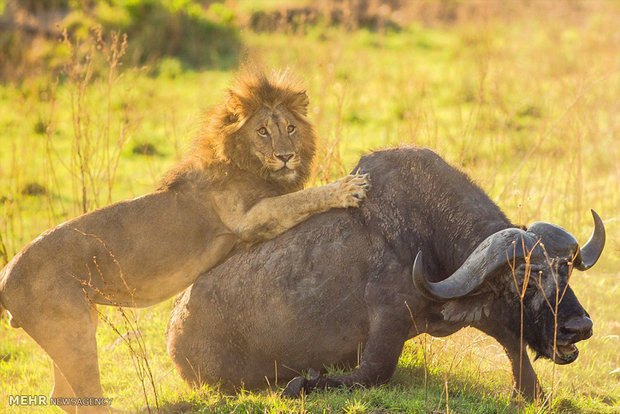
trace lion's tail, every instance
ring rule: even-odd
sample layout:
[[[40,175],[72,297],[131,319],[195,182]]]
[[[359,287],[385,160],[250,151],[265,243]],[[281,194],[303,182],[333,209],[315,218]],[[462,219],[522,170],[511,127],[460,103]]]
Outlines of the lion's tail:
[[[6,268],[2,268],[1,270],[0,268],[0,321],[1,321],[3,316],[4,310],[4,308],[2,300],[2,290],[4,275],[6,271]]]
[[[2,286],[4,285],[3,280],[5,276],[6,271],[6,267],[0,269],[0,322],[3,318],[3,314],[9,312],[5,312],[6,309],[4,308],[2,296]]]
[[[2,321],[4,311],[4,307],[2,301],[2,285],[0,282],[0,317],[0,321]],[[4,271],[5,270],[0,270],[0,281],[1,283],[2,282]]]

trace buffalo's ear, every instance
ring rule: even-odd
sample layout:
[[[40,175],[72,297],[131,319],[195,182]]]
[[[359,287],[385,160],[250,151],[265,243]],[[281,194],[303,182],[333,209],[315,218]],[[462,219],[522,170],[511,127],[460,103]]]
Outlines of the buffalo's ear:
[[[456,322],[472,323],[480,320],[482,316],[489,316],[492,302],[492,295],[488,294],[482,295],[474,295],[448,301],[443,307],[442,312],[445,321]]]

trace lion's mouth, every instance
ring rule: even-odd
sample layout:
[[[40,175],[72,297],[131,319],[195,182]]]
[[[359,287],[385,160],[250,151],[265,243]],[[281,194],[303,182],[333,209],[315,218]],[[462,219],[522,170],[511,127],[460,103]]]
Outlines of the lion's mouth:
[[[292,172],[296,169],[300,162],[296,159],[293,159],[286,161],[275,159],[267,159],[266,162],[266,166],[274,173],[288,173]]]
[[[294,174],[295,172],[295,167],[294,167],[287,165],[282,165],[281,167],[273,169],[272,171],[273,173],[288,174]]]

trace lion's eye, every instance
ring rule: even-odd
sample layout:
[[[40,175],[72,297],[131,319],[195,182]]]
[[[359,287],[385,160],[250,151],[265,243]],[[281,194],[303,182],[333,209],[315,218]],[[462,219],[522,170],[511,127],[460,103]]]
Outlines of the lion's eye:
[[[267,136],[268,132],[266,128],[264,127],[262,127],[257,130],[257,131],[259,135],[263,136]]]
[[[293,125],[291,124],[287,126],[287,131],[289,134],[293,133],[296,129],[297,128]]]

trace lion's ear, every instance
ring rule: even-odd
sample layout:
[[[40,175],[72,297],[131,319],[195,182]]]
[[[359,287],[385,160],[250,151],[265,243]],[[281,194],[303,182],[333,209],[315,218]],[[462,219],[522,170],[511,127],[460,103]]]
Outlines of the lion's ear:
[[[302,91],[293,95],[289,103],[289,109],[295,112],[299,113],[306,116],[308,111],[309,99],[306,91]]]
[[[243,112],[243,103],[240,98],[234,91],[230,90],[228,99],[226,103],[226,111],[228,115],[228,119],[230,123],[234,123],[239,122],[242,116]]]

